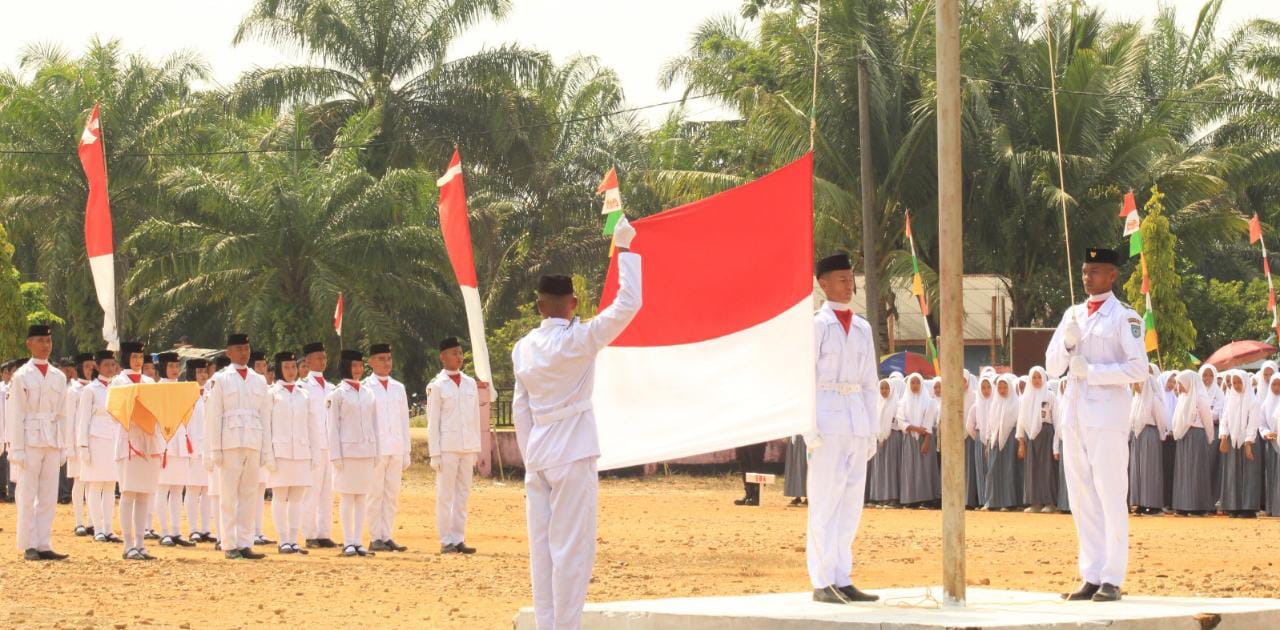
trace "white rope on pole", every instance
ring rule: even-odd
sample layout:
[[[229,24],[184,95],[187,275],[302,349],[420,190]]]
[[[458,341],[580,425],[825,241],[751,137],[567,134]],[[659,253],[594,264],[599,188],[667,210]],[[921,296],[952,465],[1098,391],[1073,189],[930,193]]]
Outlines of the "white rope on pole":
[[[1057,160],[1060,188],[1059,196],[1061,207],[1066,254],[1069,290],[1072,304],[1076,303],[1073,265],[1069,231],[1062,147],[1056,84],[1056,64],[1053,45],[1053,37],[1048,4],[1046,0],[1041,3],[1045,14],[1045,28],[1049,62],[1052,107],[1054,118],[1054,127],[1057,152]]]

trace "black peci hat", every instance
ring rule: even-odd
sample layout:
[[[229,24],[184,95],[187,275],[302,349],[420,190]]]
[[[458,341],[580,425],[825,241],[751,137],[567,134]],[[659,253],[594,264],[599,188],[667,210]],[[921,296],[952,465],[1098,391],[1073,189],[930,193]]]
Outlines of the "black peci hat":
[[[244,345],[249,344],[249,335],[242,333],[232,333],[227,336],[226,346]]]
[[[451,336],[443,339],[439,342],[439,350],[442,352],[451,349],[462,345],[456,337]]]
[[[326,351],[323,342],[311,342],[304,345],[302,350],[302,354],[305,355],[311,354],[317,352],[321,352]]]
[[[1121,258],[1117,250],[1102,248],[1088,248],[1085,252],[1085,263],[1110,264],[1116,266],[1121,265]]]
[[[115,352],[108,350],[100,350],[93,355],[93,361],[100,363],[106,360],[114,360],[116,357]]]
[[[79,353],[74,356],[73,361],[77,364],[82,364],[86,362],[93,361],[95,360],[95,355],[92,353]]]
[[[537,291],[541,294],[556,296],[568,296],[574,294],[573,282],[571,277],[566,275],[545,275],[540,278]]]
[[[231,365],[231,359],[224,354],[216,357],[214,361],[214,365],[216,369],[220,370]]]
[[[141,342],[133,341],[128,341],[120,343],[120,353],[125,354],[142,353],[144,350],[144,346]]]
[[[36,337],[51,336],[51,328],[49,325],[39,324],[29,326],[27,337],[29,338]]]
[[[250,353],[250,362],[253,363],[266,360],[266,355],[265,351],[255,350]]]
[[[150,353],[143,353],[143,361],[144,365],[150,364],[154,364],[154,356]]]
[[[371,344],[369,351],[369,356],[380,354],[388,354],[392,352],[392,348],[390,344],[384,343],[380,343],[376,344]]]
[[[848,270],[852,270],[852,264],[847,253],[839,253],[819,260],[815,266],[815,277],[820,277],[826,273],[834,271]]]

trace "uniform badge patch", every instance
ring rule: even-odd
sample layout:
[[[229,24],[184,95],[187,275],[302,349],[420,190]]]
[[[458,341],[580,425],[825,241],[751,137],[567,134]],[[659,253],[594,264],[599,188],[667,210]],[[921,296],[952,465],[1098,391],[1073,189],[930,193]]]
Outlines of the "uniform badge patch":
[[[1128,322],[1130,326],[1131,333],[1135,339],[1140,338],[1141,336],[1141,328],[1142,324],[1141,320],[1134,318],[1130,318]]]

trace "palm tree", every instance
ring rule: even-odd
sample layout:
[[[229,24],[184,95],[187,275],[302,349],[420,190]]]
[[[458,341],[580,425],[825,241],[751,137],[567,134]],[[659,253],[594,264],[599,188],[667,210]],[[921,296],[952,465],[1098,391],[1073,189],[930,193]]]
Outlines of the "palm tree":
[[[414,169],[393,169],[376,179],[360,165],[360,149],[339,149],[327,154],[307,150],[308,125],[302,108],[278,121],[264,115],[247,122],[226,122],[226,140],[248,148],[261,146],[284,151],[220,156],[201,166],[180,166],[169,171],[162,181],[175,202],[192,209],[183,217],[148,219],[125,242],[140,255],[127,283],[131,304],[150,331],[184,331],[194,322],[212,321],[218,330],[238,329],[251,332],[264,348],[297,350],[304,342],[328,335],[334,343],[330,317],[340,290],[347,306],[343,341],[348,345],[387,340],[410,350],[408,370],[420,370],[423,351],[459,312],[439,291],[452,285],[439,234],[425,215],[423,194],[431,189],[431,175]],[[365,145],[380,126],[380,113],[376,110],[356,114],[335,137],[343,145]]]
[[[67,315],[70,335],[58,337],[67,349],[100,345],[101,312],[97,305],[84,248],[83,223],[87,186],[75,148],[93,103],[100,101],[116,241],[148,217],[168,215],[174,210],[162,202],[159,176],[168,158],[140,155],[149,152],[183,151],[199,141],[199,126],[205,118],[204,98],[192,93],[191,82],[209,77],[208,65],[192,54],[180,53],[152,62],[137,54],[127,54],[120,42],[93,40],[79,58],[53,46],[29,46],[22,51],[15,72],[0,73],[0,145],[36,152],[0,157],[0,218],[6,223],[19,253],[16,264],[30,276],[47,282],[54,311]],[[116,248],[117,278],[126,276],[134,258],[125,248]],[[121,309],[121,330],[132,335],[142,333],[127,309]]]
[[[540,73],[549,62],[546,55],[510,45],[446,62],[447,48],[462,31],[484,18],[501,18],[510,10],[510,0],[257,0],[232,40],[236,44],[253,39],[309,55],[313,64],[274,68],[259,68],[246,73],[232,90],[231,106],[242,115],[265,107],[274,113],[286,105],[304,104],[314,138],[321,147],[331,143],[339,128],[359,110],[381,110],[381,124],[369,141],[374,146],[362,158],[372,173],[416,165],[425,156],[433,159],[446,154],[457,138],[474,133],[487,149],[480,154],[500,156],[507,147],[504,134],[484,135],[499,126],[523,80]]]

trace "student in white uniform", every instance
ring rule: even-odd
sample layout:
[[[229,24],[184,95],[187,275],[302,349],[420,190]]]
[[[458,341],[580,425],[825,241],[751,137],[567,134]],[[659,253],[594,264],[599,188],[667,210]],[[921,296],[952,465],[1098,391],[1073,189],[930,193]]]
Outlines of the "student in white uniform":
[[[223,371],[230,369],[231,361],[225,353],[215,358],[212,366],[208,367],[208,378],[203,387],[203,398],[206,408],[204,439],[202,439],[201,462],[208,478],[208,484],[205,502],[212,516],[211,523],[214,529],[219,529],[216,535],[210,531],[206,531],[202,536],[202,541],[214,543],[214,550],[223,552],[222,543],[219,539],[221,535],[220,524],[221,515],[220,482],[221,471],[219,466],[212,464],[213,459],[208,440],[208,427],[210,419],[207,409],[210,398],[210,393],[214,385],[213,378]]]
[[[1023,461],[1023,485],[1024,491],[1023,502],[1029,506],[1025,511],[1049,513],[1055,511],[1055,502],[1058,486],[1058,462],[1052,457],[1056,423],[1054,394],[1049,386],[1047,374],[1042,367],[1036,366],[1030,369],[1027,388],[1020,400],[1017,431],[1018,445],[1018,459]]]
[[[987,498],[986,479],[988,462],[986,453],[987,427],[987,418],[994,400],[994,386],[992,378],[984,376],[978,382],[976,400],[966,413],[965,429],[967,434],[966,443],[967,492],[966,505],[967,509],[978,509],[985,506]]]
[[[88,517],[85,501],[88,485],[81,479],[79,456],[77,445],[78,430],[76,423],[80,395],[84,387],[92,382],[95,366],[93,353],[83,353],[75,356],[73,360],[76,373],[75,377],[68,381],[63,439],[63,445],[68,478],[73,480],[71,495],[72,510],[75,521],[74,535],[78,537],[93,535],[92,524]]]
[[[188,425],[180,425],[171,438],[165,442],[164,453],[161,459],[157,500],[161,539],[159,545],[167,547],[190,547],[196,544],[181,538],[181,518],[184,492],[189,476],[188,460],[194,455],[194,444],[190,441]],[[178,353],[167,352],[157,355],[157,370],[161,377],[159,383],[175,383],[179,381],[182,367]]]
[[[1223,471],[1221,509],[1233,518],[1255,518],[1261,506],[1262,492],[1262,461],[1255,449],[1259,428],[1260,405],[1253,391],[1253,381],[1248,374],[1240,370],[1231,370],[1226,373],[1228,385],[1225,404],[1220,425],[1219,452],[1223,459]]]
[[[641,257],[629,250],[635,231],[624,217],[616,224],[614,232],[620,286],[614,302],[585,324],[572,317],[578,301],[573,294],[572,279],[566,276],[545,276],[539,280],[537,305],[543,323],[515,344],[512,354],[515,382],[512,412],[526,473],[525,484],[535,616],[539,630],[578,628],[595,557],[598,480],[596,462],[600,454],[596,425],[591,403],[596,355],[623,332],[641,308]]]
[[[48,359],[52,351],[52,340],[50,326],[32,324],[29,328],[26,344],[32,358],[14,372],[5,399],[5,429],[7,433],[9,461],[16,474],[17,532],[17,546],[26,561],[63,560],[68,556],[53,551],[51,545],[53,520],[57,501],[59,470],[64,455],[61,441],[66,409],[66,376],[58,369],[50,366]]]
[[[367,522],[371,541],[370,551],[404,552],[408,549],[392,539],[403,473],[411,463],[411,441],[409,437],[409,415],[407,395],[404,385],[392,377],[393,364],[392,347],[388,344],[374,344],[370,346],[368,363],[374,375],[365,378],[363,384],[373,394],[375,401],[375,425],[377,440],[377,455],[368,502]]]
[[[279,352],[274,357],[275,383],[268,389],[272,400],[271,422],[272,434],[270,442],[277,464],[277,470],[270,475],[268,484],[272,491],[272,513],[279,540],[278,549],[279,554],[305,554],[309,553],[297,544],[303,524],[305,496],[312,483],[312,471],[321,452],[320,445],[322,438],[311,421],[308,396],[303,387],[297,384],[298,368],[297,356],[292,352]]]
[[[159,478],[165,443],[158,425],[149,433],[134,422],[127,429],[120,427],[116,433],[114,457],[118,472],[120,492],[120,514],[124,549],[123,558],[127,560],[154,560],[145,547],[145,537],[155,494],[159,486]],[[124,341],[121,345],[120,362],[129,367],[112,379],[109,388],[155,383],[151,378],[141,373],[144,362],[142,343]]]
[[[196,403],[189,421],[184,428],[187,438],[191,443],[192,454],[183,460],[187,468],[183,503],[187,516],[189,531],[189,541],[193,543],[212,542],[211,530],[214,521],[213,504],[208,494],[209,486],[209,474],[203,466],[204,442],[206,433],[205,422],[206,385],[210,376],[210,366],[205,359],[193,358],[186,361],[186,381],[196,383],[201,389],[201,394]]]
[[[1118,275],[1119,254],[1111,249],[1087,249],[1082,270],[1083,285],[1090,298],[1085,303],[1071,307],[1063,317],[1046,351],[1046,369],[1051,376],[1069,375],[1062,439],[1063,458],[1071,496],[1071,508],[1079,539],[1079,568],[1084,582],[1077,591],[1066,596],[1069,600],[1119,601],[1128,561],[1128,513],[1126,497],[1128,488],[1129,385],[1146,379],[1148,370],[1142,318],[1112,295],[1112,288]]]
[[[1167,431],[1169,420],[1162,392],[1155,373],[1155,365],[1144,382],[1134,384],[1129,417],[1132,436],[1131,440],[1129,501],[1137,515],[1156,515],[1162,513],[1165,500],[1165,488],[1163,450],[1163,436]]]
[[[836,604],[876,601],[878,596],[861,592],[851,583],[852,550],[864,504],[867,462],[875,453],[876,417],[875,401],[877,361],[874,352],[871,328],[864,319],[854,315],[847,303],[853,298],[854,280],[851,262],[845,253],[822,258],[816,266],[815,276],[828,300],[814,316],[817,399],[816,433],[805,436],[810,455],[807,486],[809,497],[806,555],[814,601]]]
[[[87,485],[86,494],[89,516],[94,532],[94,542],[122,544],[123,540],[112,532],[115,509],[115,494],[118,472],[115,462],[115,439],[120,425],[107,413],[107,387],[119,370],[114,351],[104,350],[96,353],[94,378],[82,391],[77,404],[76,421],[77,432],[75,442],[80,463],[80,478]]]
[[[487,383],[480,382],[461,372],[464,360],[460,342],[453,336],[439,342],[439,356],[443,369],[427,386],[428,441],[431,467],[436,472],[436,519],[442,554],[458,553],[471,554],[477,550],[466,545],[464,533],[467,516],[467,504],[473,476],[473,470],[481,448],[481,422],[487,422],[488,414],[479,392],[488,387]]]
[[[252,551],[254,512],[257,505],[255,494],[259,494],[258,471],[262,466],[273,472],[277,466],[269,445],[271,400],[267,392],[266,380],[247,365],[251,351],[247,334],[233,333],[227,338],[226,355],[231,361],[229,368],[219,372],[211,380],[205,408],[206,435],[208,458],[205,462],[206,470],[219,469],[219,531],[221,547],[227,559],[263,559],[265,555]]]
[[[318,461],[313,463],[312,480],[304,499],[302,529],[306,548],[335,548],[337,543],[332,540],[333,504],[333,472],[329,451],[326,402],[328,395],[335,390],[335,384],[326,380],[324,373],[327,363],[327,355],[322,342],[311,342],[303,346],[303,360],[306,373],[298,382],[308,396],[309,416],[314,431],[320,436]]]
[[[359,350],[343,350],[340,355],[338,368],[342,381],[326,398],[329,455],[334,471],[334,489],[339,495],[339,508],[344,540],[342,555],[348,557],[373,556],[375,552],[366,550],[361,543],[367,508],[367,497],[373,485],[373,475],[378,452],[378,445],[375,422],[375,397],[369,388],[362,385],[360,380],[364,373],[364,356]]]
[[[260,468],[258,472],[259,487],[256,497],[256,503],[254,519],[254,545],[266,545],[275,544],[275,542],[265,537],[263,530],[263,524],[265,512],[265,496],[267,491],[269,478],[271,473],[264,468]],[[250,368],[264,378],[269,389],[274,381],[274,377],[264,351],[251,351],[250,362]]]

